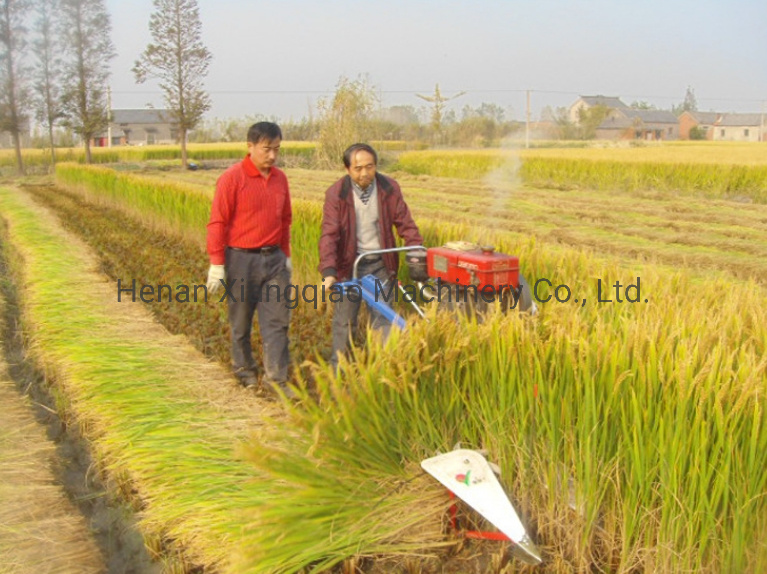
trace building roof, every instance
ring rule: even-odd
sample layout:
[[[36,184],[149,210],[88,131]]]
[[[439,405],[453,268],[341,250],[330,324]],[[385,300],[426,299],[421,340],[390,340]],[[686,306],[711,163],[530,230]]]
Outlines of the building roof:
[[[721,120],[716,124],[719,126],[723,126],[738,127],[742,126],[747,127],[757,127],[762,125],[762,115],[758,113],[729,113],[727,114],[722,114]]]
[[[631,119],[625,116],[615,114],[617,115],[611,115],[605,118],[600,124],[597,129],[602,130],[610,130],[614,129],[623,130],[636,127]]]
[[[617,129],[638,128],[651,124],[670,124],[677,125],[678,121],[677,117],[669,111],[661,110],[641,110],[628,108],[613,111],[602,121],[598,127],[601,130]]]
[[[637,118],[646,123],[663,123],[678,124],[678,119],[672,112],[665,110],[656,110],[634,109],[621,110],[621,112],[630,118]]]
[[[580,100],[581,100],[591,107],[599,105],[614,109],[628,109],[628,106],[621,101],[618,97],[608,97],[600,95],[595,96],[580,96]]]
[[[687,112],[683,112],[688,114],[700,124],[705,124],[712,125],[716,123],[720,116],[720,114],[716,112],[685,111]]]
[[[162,109],[126,109],[124,110],[112,109],[112,123],[119,124],[163,124],[170,123],[170,115],[168,110]]]

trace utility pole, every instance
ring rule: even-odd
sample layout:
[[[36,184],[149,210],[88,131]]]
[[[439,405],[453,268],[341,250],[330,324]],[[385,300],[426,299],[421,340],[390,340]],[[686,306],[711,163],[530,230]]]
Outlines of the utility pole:
[[[525,140],[525,148],[528,149],[529,147],[529,138],[530,116],[530,90],[526,90],[526,117]]]

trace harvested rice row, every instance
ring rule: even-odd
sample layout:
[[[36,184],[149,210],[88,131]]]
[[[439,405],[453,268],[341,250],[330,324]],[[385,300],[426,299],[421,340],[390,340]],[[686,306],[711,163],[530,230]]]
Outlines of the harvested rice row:
[[[230,376],[219,366],[204,359],[183,337],[173,336],[156,324],[141,304],[117,303],[113,287],[97,271],[97,263],[85,245],[62,230],[54,218],[19,189],[0,188],[0,210],[8,223],[8,241],[16,248],[24,265],[21,272],[23,318],[36,360],[55,378],[66,408],[91,443],[95,461],[131,496],[149,545],[158,550],[164,543],[171,552],[181,551],[187,563],[225,570],[238,548],[242,510],[258,503],[262,489],[250,466],[237,457],[238,444],[263,422],[263,415],[277,409],[236,388]]]
[[[56,482],[52,466],[55,455],[55,446],[46,436],[44,428],[35,420],[29,400],[20,394],[9,376],[6,363],[0,354],[0,403],[3,407],[0,422],[0,574],[98,574],[104,571],[105,566],[94,539],[83,518],[67,497],[61,485]],[[0,334],[4,332],[4,300],[0,294]]]

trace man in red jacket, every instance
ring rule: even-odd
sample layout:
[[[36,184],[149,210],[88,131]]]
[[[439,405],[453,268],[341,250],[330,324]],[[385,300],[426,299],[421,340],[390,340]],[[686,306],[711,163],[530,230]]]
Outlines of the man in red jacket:
[[[290,312],[285,300],[291,273],[290,250],[290,232],[292,213],[288,182],[284,173],[274,165],[278,157],[282,136],[279,126],[270,122],[259,122],[250,127],[247,137],[248,156],[241,162],[230,167],[218,179],[207,233],[207,247],[211,265],[208,273],[207,290],[214,294],[221,286],[225,287],[231,333],[231,355],[234,373],[244,387],[257,387],[258,381],[251,345],[251,333],[253,318],[256,311],[263,344],[263,362],[267,387],[275,393],[278,389],[292,398],[293,393],[287,385],[289,360],[288,335]]]
[[[377,154],[371,146],[360,142],[349,147],[343,154],[343,161],[348,174],[336,182],[326,191],[319,251],[320,259],[319,270],[323,277],[323,286],[326,294],[336,281],[351,279],[355,257],[368,251],[396,247],[393,226],[407,246],[422,245],[423,240],[404,200],[399,184],[393,179],[377,172]],[[336,370],[340,354],[348,350],[350,341],[355,338],[360,301],[344,297],[342,302],[334,303],[331,364]],[[383,284],[396,279],[398,264],[397,252],[363,258],[358,266],[358,277],[373,275]],[[391,324],[376,313],[372,315],[372,327],[386,335]]]

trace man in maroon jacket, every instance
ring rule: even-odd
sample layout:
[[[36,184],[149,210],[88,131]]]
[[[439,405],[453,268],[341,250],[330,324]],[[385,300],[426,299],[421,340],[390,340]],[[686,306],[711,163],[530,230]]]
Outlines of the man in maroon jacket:
[[[336,182],[326,191],[319,251],[320,259],[319,270],[323,277],[323,287],[326,294],[336,281],[351,279],[355,257],[368,251],[396,247],[393,226],[407,246],[422,245],[423,240],[404,200],[399,184],[393,179],[377,172],[377,153],[367,144],[358,143],[349,147],[343,154],[343,161],[348,174]],[[344,297],[342,301],[334,304],[331,363],[336,370],[340,354],[346,352],[356,333],[360,301]],[[357,276],[373,275],[383,284],[396,279],[398,264],[398,253],[388,253],[368,257],[360,261]],[[372,327],[387,336],[390,324],[377,313],[372,313]]]
[[[284,300],[291,273],[290,250],[290,232],[292,213],[288,182],[284,173],[274,165],[278,157],[282,136],[279,126],[270,122],[259,122],[250,127],[247,138],[248,155],[243,161],[228,168],[218,179],[207,231],[207,247],[211,264],[207,284],[208,293],[215,293],[222,285],[228,290],[223,294],[227,301],[232,344],[231,349],[233,369],[241,384],[247,387],[255,387],[259,384],[251,346],[251,334],[253,318],[256,311],[263,344],[263,360],[266,384],[271,392],[279,389],[291,398],[294,392],[287,386],[289,357],[288,348],[288,332],[290,312]]]

